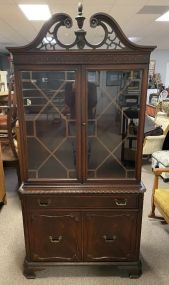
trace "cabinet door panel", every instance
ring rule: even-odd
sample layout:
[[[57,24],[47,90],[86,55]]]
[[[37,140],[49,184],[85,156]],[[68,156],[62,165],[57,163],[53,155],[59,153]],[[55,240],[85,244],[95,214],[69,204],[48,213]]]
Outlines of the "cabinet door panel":
[[[77,118],[78,116],[76,111],[77,105],[77,84],[75,84],[77,80],[77,75],[76,70],[70,70],[46,71],[42,70],[40,71],[22,71],[22,91],[24,107],[24,113],[26,128],[26,147],[28,171],[28,179],[58,179],[60,178],[65,179],[77,178]]]
[[[77,261],[81,260],[81,223],[80,213],[62,212],[51,211],[47,211],[36,211],[30,213],[29,227],[29,231],[31,252],[31,260],[36,261]]]
[[[87,213],[84,218],[85,222],[85,252],[84,257],[85,261],[118,261],[133,260],[137,258],[137,250],[136,246],[137,240],[136,234],[137,230],[137,224],[138,216],[137,212],[123,211],[115,212],[99,212]]]
[[[142,70],[130,70],[126,71],[120,70],[94,70],[92,71],[88,71],[88,100],[87,104],[88,108],[88,114],[87,131],[88,137],[87,146],[88,178],[93,179],[101,178],[118,179],[134,179],[136,174],[135,172],[137,151],[137,133],[139,122],[139,115],[142,75]]]

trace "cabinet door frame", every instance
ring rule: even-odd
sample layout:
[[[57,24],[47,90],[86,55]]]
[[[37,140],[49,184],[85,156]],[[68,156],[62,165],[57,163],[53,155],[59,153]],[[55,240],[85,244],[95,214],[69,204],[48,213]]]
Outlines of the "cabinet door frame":
[[[38,66],[32,65],[17,65],[15,68],[16,79],[15,80],[15,84],[18,108],[19,109],[18,116],[19,121],[20,135],[19,139],[21,143],[20,144],[20,148],[19,152],[20,156],[21,174],[22,180],[27,184],[41,184],[43,181],[43,184],[52,184],[59,181],[59,183],[68,183],[72,182],[77,183],[81,182],[82,178],[81,162],[82,160],[81,158],[82,154],[81,147],[82,143],[81,132],[81,111],[82,105],[81,100],[81,96],[78,96],[78,94],[81,94],[82,86],[80,83],[81,81],[81,65],[70,65],[36,65]],[[72,71],[72,70],[76,72],[76,91],[77,89],[76,96],[76,109],[77,113],[76,118],[76,125],[77,129],[76,133],[77,145],[76,144],[77,150],[77,164],[76,168],[77,174],[77,179],[47,179],[49,178],[41,179],[32,179],[28,177],[28,159],[26,135],[26,128],[24,112],[22,85],[21,72],[24,71],[42,72],[55,71]]]
[[[120,211],[116,210],[105,210],[89,211],[83,215],[84,233],[84,249],[83,258],[85,262],[96,262],[129,261],[135,261],[139,256],[140,234],[139,236],[140,229],[140,225],[139,221],[140,217],[140,213],[136,209],[134,210],[121,209]],[[104,248],[104,252],[107,252],[107,256],[105,253],[101,255],[102,248]],[[116,248],[123,249],[123,253],[118,251]],[[100,228],[100,223],[104,225]],[[106,227],[105,222],[108,222]],[[124,226],[119,227],[119,224]],[[129,234],[129,236],[126,235]]]
[[[82,261],[82,232],[81,213],[77,211],[52,209],[46,210],[33,210],[29,212],[29,216],[27,216],[29,239],[29,245],[30,251],[27,252],[27,258],[33,261],[43,262],[48,261],[73,262]],[[41,231],[40,240],[38,235]],[[52,251],[53,255],[51,258],[51,252]],[[64,248],[67,247],[67,250]],[[58,251],[60,252],[58,255]]]
[[[140,104],[141,112],[139,112],[139,130],[137,136],[137,152],[135,168],[135,178],[130,179],[126,178],[122,179],[123,180],[117,179],[101,179],[101,181],[108,184],[112,182],[115,183],[129,183],[131,184],[141,180],[141,170],[142,152],[144,132],[145,111],[146,109],[146,101],[147,79],[147,75],[148,73],[146,64],[112,64],[108,65],[106,64],[100,65],[93,64],[89,65],[84,65],[82,68],[82,74],[85,81],[82,91],[83,103],[85,107],[86,112],[82,114],[82,120],[85,124],[86,128],[83,128],[82,139],[85,143],[82,148],[82,158],[84,162],[83,165],[83,179],[84,183],[86,182],[97,183],[100,179],[89,179],[87,174],[88,174],[87,148],[87,123],[88,118],[87,113],[87,96],[84,95],[87,91],[87,72],[90,71],[103,71],[101,70],[110,71],[112,70],[119,71],[139,70],[142,71],[142,81],[140,86],[141,88],[140,100]]]

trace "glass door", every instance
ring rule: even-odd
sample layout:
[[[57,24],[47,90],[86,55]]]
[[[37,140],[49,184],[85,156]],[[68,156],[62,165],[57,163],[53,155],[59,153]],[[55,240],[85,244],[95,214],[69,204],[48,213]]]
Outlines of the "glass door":
[[[142,70],[101,70],[91,69],[87,71],[87,84],[85,85],[85,77],[83,71],[79,68],[73,68],[68,70],[64,69],[43,71],[21,71],[22,85],[22,93],[24,105],[24,116],[26,124],[26,145],[25,150],[27,159],[28,179],[33,180],[51,179],[56,179],[61,181],[76,180],[80,182],[84,182],[88,179],[134,179],[136,175],[137,139],[138,132],[140,100],[142,81]]]
[[[135,168],[137,152],[137,133],[139,121],[139,112],[142,77],[142,70],[91,70],[87,72],[87,78],[88,82],[87,86],[88,90],[87,103],[88,108],[87,129],[87,173],[88,179],[96,178],[109,179],[131,179],[135,178]]]
[[[75,179],[80,176],[78,168],[80,159],[77,160],[77,151],[80,157],[80,144],[77,140],[77,117],[81,115],[77,115],[77,106],[79,98],[77,98],[78,91],[77,76],[77,70],[73,70],[25,71],[21,71],[22,91],[24,106],[24,114],[26,125],[26,149],[27,157],[28,179]],[[78,136],[78,141],[81,139]]]

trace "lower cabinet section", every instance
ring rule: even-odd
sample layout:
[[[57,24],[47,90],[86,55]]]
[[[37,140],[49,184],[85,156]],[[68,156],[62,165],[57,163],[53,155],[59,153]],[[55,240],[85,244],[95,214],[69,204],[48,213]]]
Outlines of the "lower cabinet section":
[[[119,211],[105,212],[107,211],[83,212],[81,213],[73,211],[69,212],[49,210],[44,211],[39,210],[35,211],[32,211],[29,216],[29,233],[30,255],[30,259],[33,261],[54,261],[75,262],[80,261],[91,262],[104,261],[117,261],[136,260],[138,251],[137,250],[137,231],[138,213],[131,211]]]
[[[79,195],[80,207],[70,207],[76,203],[78,206],[78,194],[73,200],[73,196],[67,197],[67,207],[61,208],[63,196],[58,196],[60,200],[60,205],[58,204],[57,195],[47,195],[45,200],[45,195],[29,195],[22,195],[21,199],[22,201],[26,248],[26,256],[24,270],[24,274],[29,278],[35,277],[35,272],[50,266],[61,264],[111,264],[120,267],[126,267],[130,271],[130,275],[138,277],[141,273],[139,256],[141,225],[143,193],[125,196],[120,193],[119,195],[103,195],[103,202],[101,203],[101,195],[96,196],[92,207],[91,202],[87,203],[91,197],[87,195]],[[32,204],[27,202],[32,200]],[[54,202],[49,203],[49,200]]]

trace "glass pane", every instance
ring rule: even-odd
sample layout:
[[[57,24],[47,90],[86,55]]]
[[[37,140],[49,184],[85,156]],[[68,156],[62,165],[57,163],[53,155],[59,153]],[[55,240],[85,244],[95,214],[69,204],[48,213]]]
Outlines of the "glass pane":
[[[137,145],[136,143],[138,123],[140,98],[141,91],[142,71],[138,70],[128,71],[114,71],[89,71],[88,74],[88,178],[97,178],[120,179],[124,178],[133,179],[135,176],[135,161],[137,149]]]
[[[75,102],[75,71],[22,71],[22,87],[27,135],[28,178],[52,178],[76,178],[76,125]]]

